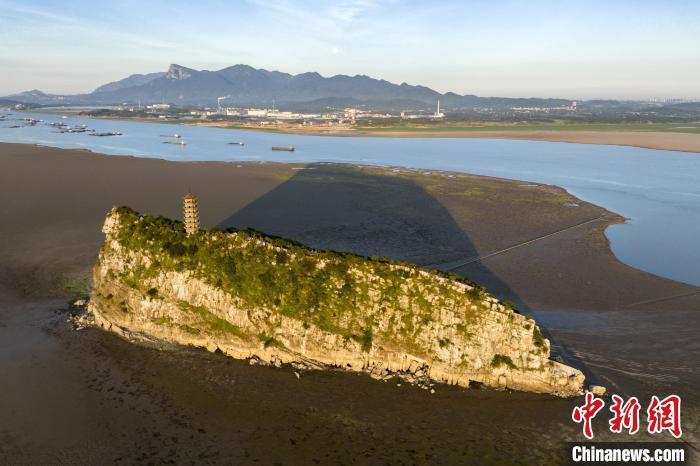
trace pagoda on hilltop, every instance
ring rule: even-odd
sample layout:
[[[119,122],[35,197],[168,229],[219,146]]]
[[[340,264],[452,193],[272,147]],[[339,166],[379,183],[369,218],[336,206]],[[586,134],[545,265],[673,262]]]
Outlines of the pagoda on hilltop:
[[[183,219],[187,236],[194,234],[199,230],[199,220],[198,199],[190,191],[183,197]]]

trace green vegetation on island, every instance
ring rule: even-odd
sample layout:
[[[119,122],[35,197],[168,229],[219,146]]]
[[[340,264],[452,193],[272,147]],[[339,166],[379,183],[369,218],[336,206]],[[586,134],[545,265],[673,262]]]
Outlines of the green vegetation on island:
[[[438,305],[464,309],[464,322],[470,322],[485,305],[487,295],[481,287],[457,275],[438,272],[426,273],[415,266],[378,257],[368,258],[352,254],[312,249],[292,241],[266,235],[254,230],[201,230],[187,237],[182,223],[162,217],[141,216],[126,206],[116,209],[120,223],[116,239],[127,250],[143,253],[153,261],[147,266],[141,265],[125,272],[121,280],[130,287],[140,289],[145,297],[158,300],[160,290],[142,285],[163,271],[188,271],[198,278],[237,297],[246,307],[272,309],[286,316],[357,341],[365,352],[371,350],[376,316],[367,310],[375,309],[380,313],[390,309],[408,308],[412,311],[401,316],[401,326],[394,317],[391,326],[399,329],[396,335],[382,335],[393,340],[409,342],[416,333],[433,320],[432,307]],[[226,321],[211,315],[207,309],[181,302],[181,308],[199,314],[206,330],[223,331],[243,336],[240,330]],[[468,285],[468,288],[451,286],[452,281]],[[458,327],[464,334],[468,334],[468,326],[463,324]]]
[[[107,236],[93,274],[94,288],[88,307],[97,325],[131,339],[170,342],[200,347],[242,359],[256,358],[266,364],[299,364],[303,367],[335,367],[371,373],[380,379],[395,374],[414,380],[428,379],[468,387],[473,381],[500,388],[511,388],[568,396],[579,394],[585,377],[578,370],[549,360],[549,346],[532,319],[518,314],[509,303],[501,303],[468,279],[380,257],[369,257],[312,248],[250,229],[198,229],[196,212],[187,210],[195,199],[189,194],[182,203],[187,224],[162,217],[143,216],[126,207],[115,208],[108,214],[103,230]]]

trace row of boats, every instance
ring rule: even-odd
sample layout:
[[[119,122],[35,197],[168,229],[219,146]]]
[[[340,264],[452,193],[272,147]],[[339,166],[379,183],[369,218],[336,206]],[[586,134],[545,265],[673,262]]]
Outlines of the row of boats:
[[[43,120],[37,120],[30,118],[21,118],[11,119],[6,117],[8,116],[4,116],[1,120],[14,120],[19,121],[23,124],[17,124],[6,127],[9,128],[22,128],[28,126],[34,126],[38,124],[39,123],[43,122]]]
[[[45,124],[57,129],[53,132],[62,134],[67,133],[86,133],[91,136],[101,137],[114,136],[120,136],[124,133],[118,132],[98,132],[94,129],[90,128],[83,124],[71,126],[62,122],[53,122]],[[39,119],[25,118],[15,119],[21,122],[21,124],[12,125],[7,127],[13,129],[31,126],[36,126],[37,124],[44,123],[44,121]],[[9,120],[5,116],[2,120]]]
[[[101,137],[116,136],[120,136],[124,133],[118,132],[97,132],[95,129],[89,128],[85,124],[71,126],[61,122],[56,122],[48,124],[58,129],[54,132],[63,133],[87,133],[91,136]]]
[[[54,132],[63,134],[68,133],[84,133],[90,136],[101,137],[120,136],[124,134],[116,131],[104,132],[98,132],[84,124],[80,124],[72,126],[62,122],[53,122],[45,124],[56,129]],[[162,143],[167,144],[186,146],[187,142],[183,140],[181,134],[176,133],[172,134],[161,134],[160,137],[168,139]],[[40,123],[44,123],[44,121],[30,118],[21,118],[16,120],[23,122],[22,124],[9,126],[8,128],[20,128],[28,126],[34,126]],[[278,151],[295,152],[294,146],[273,146],[271,150]],[[245,142],[236,141],[226,143],[229,145],[240,146],[245,146]],[[1,120],[8,120],[7,116],[3,115]]]
[[[171,139],[169,140],[163,141],[163,144],[167,144],[182,145],[182,146],[187,145],[187,141],[183,140],[181,135],[177,133],[173,134],[161,134],[159,137]],[[272,149],[274,151],[283,151],[294,152],[295,148],[292,146],[273,146]],[[235,141],[233,142],[228,142],[227,145],[245,146],[245,142]]]

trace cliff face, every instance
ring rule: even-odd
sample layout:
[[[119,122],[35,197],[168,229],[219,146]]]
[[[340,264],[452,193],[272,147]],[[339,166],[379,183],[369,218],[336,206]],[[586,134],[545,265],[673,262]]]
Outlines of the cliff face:
[[[407,373],[465,387],[475,381],[489,386],[570,396],[580,394],[584,378],[580,371],[548,359],[550,347],[533,320],[516,313],[468,281],[395,262],[315,250],[250,231],[202,231],[186,238],[180,222],[138,215],[125,207],[111,210],[102,229],[107,236],[94,271],[94,287],[89,308],[100,326],[130,338],[159,340],[206,348],[237,358],[257,358],[270,363],[299,363],[312,367],[337,367],[382,376],[391,373]]]

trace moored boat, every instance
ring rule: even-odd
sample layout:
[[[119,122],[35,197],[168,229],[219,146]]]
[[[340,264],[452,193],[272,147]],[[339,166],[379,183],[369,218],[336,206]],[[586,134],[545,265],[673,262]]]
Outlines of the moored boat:
[[[120,132],[95,132],[88,135],[93,136],[104,137],[111,136],[120,136],[123,134]]]

